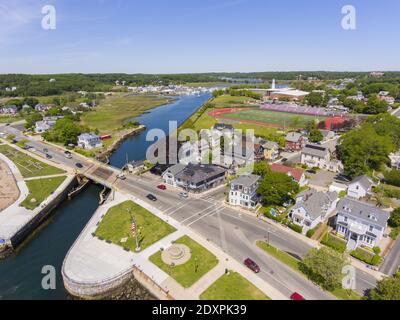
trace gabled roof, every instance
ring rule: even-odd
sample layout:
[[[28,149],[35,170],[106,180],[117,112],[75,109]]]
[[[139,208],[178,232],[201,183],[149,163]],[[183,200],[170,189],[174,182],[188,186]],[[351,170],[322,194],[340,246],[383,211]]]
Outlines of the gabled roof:
[[[299,183],[304,173],[304,170],[296,168],[289,167],[284,165],[273,163],[270,167],[272,171],[277,172],[284,173],[289,175]]]
[[[253,185],[259,181],[260,177],[260,176],[252,174],[248,174],[250,175],[243,175],[236,179],[231,182],[232,185],[242,185],[244,188],[249,187]]]
[[[341,200],[338,205],[338,214],[342,214],[347,215],[357,220],[365,221],[369,223],[378,225],[385,229],[388,220],[390,216],[390,213],[382,210],[373,205],[346,197]]]
[[[286,141],[291,142],[297,142],[301,139],[302,135],[300,133],[296,132],[292,132],[288,133],[286,137]]]
[[[369,190],[374,184],[374,183],[370,178],[365,175],[357,177],[351,181],[350,185],[357,183],[359,183],[365,190]]]
[[[314,220],[323,214],[326,214],[322,210],[323,207],[331,206],[333,202],[338,199],[338,194],[335,192],[317,192],[313,190],[308,190],[308,192],[304,194],[303,200],[299,201],[293,208],[293,210],[300,208],[304,208],[313,220]]]

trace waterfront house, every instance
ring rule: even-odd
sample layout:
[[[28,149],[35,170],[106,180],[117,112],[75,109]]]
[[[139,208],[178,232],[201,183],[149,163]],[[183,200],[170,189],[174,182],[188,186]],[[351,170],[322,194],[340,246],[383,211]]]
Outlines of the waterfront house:
[[[368,177],[364,175],[355,178],[352,181],[349,185],[347,194],[348,196],[353,198],[358,199],[368,196],[372,194],[372,187],[375,185],[373,181]]]
[[[296,198],[296,202],[295,206],[290,209],[289,216],[294,224],[298,225],[303,227],[303,232],[307,232],[307,230],[315,228],[318,224],[325,220],[335,209],[339,199],[337,192],[318,192],[312,189],[309,189],[299,194]]]
[[[306,185],[307,185],[308,182],[306,178],[304,170],[298,168],[294,168],[280,164],[273,163],[270,167],[272,171],[277,172],[284,173],[288,175],[289,176],[302,187]]]
[[[99,136],[91,133],[84,133],[79,136],[78,137],[78,146],[85,149],[89,150],[97,148],[101,148],[103,145]]]
[[[347,248],[352,250],[359,246],[366,246],[372,248],[379,245],[382,238],[387,227],[387,223],[391,213],[382,210],[373,205],[346,197],[339,202],[338,207],[338,213],[336,219],[336,230],[338,234],[342,236],[348,241]]]
[[[194,192],[201,192],[215,187],[224,183],[226,178],[227,170],[219,166],[198,164],[191,164],[186,165],[179,163],[168,168],[162,175],[165,182],[171,186],[183,188],[184,190]]]
[[[251,174],[247,175],[243,175],[236,179],[232,181],[230,185],[229,200],[229,204],[235,206],[239,206],[248,209],[254,209],[258,203],[258,196],[257,191],[259,184],[260,176]]]

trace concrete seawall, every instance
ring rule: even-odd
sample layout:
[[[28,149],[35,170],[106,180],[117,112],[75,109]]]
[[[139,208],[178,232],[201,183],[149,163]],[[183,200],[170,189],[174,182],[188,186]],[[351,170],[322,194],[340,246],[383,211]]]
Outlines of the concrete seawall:
[[[73,177],[67,176],[66,181],[58,188],[62,188],[48,198],[50,200],[44,205],[46,206],[34,210],[38,210],[37,214],[31,215],[33,216],[14,231],[10,236],[5,239],[5,244],[2,246],[0,246],[0,258],[6,255],[11,253],[19,245],[31,235],[43,222],[49,218],[56,207],[63,201],[67,199],[69,191],[73,189],[77,184],[77,180],[75,176]]]

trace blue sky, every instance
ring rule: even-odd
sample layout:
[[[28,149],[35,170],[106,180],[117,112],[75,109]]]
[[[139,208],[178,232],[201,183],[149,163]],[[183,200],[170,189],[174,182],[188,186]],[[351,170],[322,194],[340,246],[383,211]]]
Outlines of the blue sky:
[[[394,0],[182,0],[0,0],[0,73],[122,72],[129,73],[233,72],[307,70],[400,70],[400,43],[398,39],[400,28],[400,1]],[[357,9],[357,30],[347,31],[341,27],[342,7],[349,4]],[[45,30],[41,28],[42,7],[49,4],[54,5],[57,13],[57,30]]]

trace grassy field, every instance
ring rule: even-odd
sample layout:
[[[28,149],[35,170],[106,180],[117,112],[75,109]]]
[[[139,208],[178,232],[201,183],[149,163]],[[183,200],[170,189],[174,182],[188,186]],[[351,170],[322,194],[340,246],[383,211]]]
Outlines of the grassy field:
[[[15,117],[5,116],[0,116],[0,123],[11,123],[16,122],[24,119],[22,118],[24,117],[17,117],[19,116]]]
[[[277,112],[265,110],[255,109],[250,109],[232,113],[228,113],[223,115],[224,119],[225,118],[231,119],[235,121],[251,121],[263,123],[270,125],[279,127],[284,129],[289,128],[293,129],[304,128],[307,123],[316,119],[320,121],[324,119],[323,117],[319,118],[313,116],[305,115],[301,115],[289,113]]]
[[[239,274],[231,271],[229,274],[226,274],[221,277],[209,287],[206,291],[201,294],[200,299],[203,300],[271,300],[265,294],[246,279]]]
[[[66,173],[64,171],[44,163],[29,156],[7,145],[0,145],[0,152],[10,159],[17,166],[21,173],[24,178],[28,178],[44,176],[54,175]]]
[[[243,108],[247,106],[243,103],[251,99],[244,97],[237,97],[231,96],[225,95],[227,96],[221,96],[214,99],[210,102],[215,105],[215,109],[213,108],[208,108],[202,112],[198,111],[190,118],[185,122],[181,128],[191,128],[194,130],[199,131],[202,129],[210,129],[214,125],[220,121],[209,115],[209,112],[216,110],[219,108],[225,108],[238,107]],[[255,124],[241,124],[237,122],[232,123],[235,129],[242,130],[250,129],[254,130],[256,136],[264,137],[264,138],[283,143],[284,139],[284,135],[277,133],[277,129]]]
[[[258,241],[257,246],[267,253],[288,266],[294,270],[298,272],[304,276],[300,268],[301,261],[292,256],[287,253],[267,244],[262,241]],[[357,293],[353,291],[346,290],[342,288],[338,288],[331,292],[335,296],[339,299],[346,300],[360,300],[361,296]]]
[[[42,179],[31,180],[26,182],[26,184],[29,190],[29,194],[27,198],[20,205],[30,210],[32,210],[39,206],[45,199],[49,196],[65,181],[66,177],[62,176],[63,177],[58,177]],[[35,202],[31,202],[32,198],[36,200]]]
[[[143,250],[161,239],[177,230],[142,207],[131,201],[126,201],[114,207],[110,208],[98,227],[95,233],[96,236],[105,240],[121,246],[135,252],[136,246],[136,239],[132,237],[131,227],[132,221],[134,217],[139,243],[142,251]],[[127,238],[127,242],[121,242],[123,238]]]
[[[99,129],[102,134],[109,134],[119,129],[128,121],[142,114],[146,111],[155,107],[168,103],[168,99],[152,96],[127,96],[119,95],[117,96],[109,97],[102,101],[100,105],[94,111],[85,113],[82,117],[82,124],[95,129]]]
[[[204,275],[218,264],[218,261],[216,257],[202,246],[187,236],[185,236],[175,241],[175,243],[187,245],[190,249],[192,254],[190,260],[184,264],[172,267],[164,263],[162,260],[160,251],[150,257],[150,261],[152,262],[186,288],[190,287]]]

